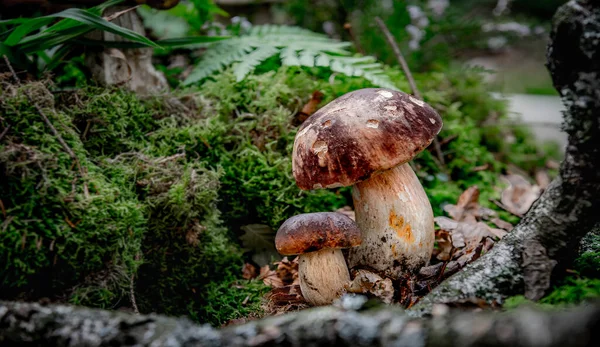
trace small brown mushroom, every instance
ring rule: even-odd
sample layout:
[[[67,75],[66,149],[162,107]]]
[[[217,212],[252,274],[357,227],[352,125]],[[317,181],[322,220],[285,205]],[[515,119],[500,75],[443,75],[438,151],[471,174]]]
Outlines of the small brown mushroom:
[[[298,215],[290,218],[283,223],[277,233],[275,240],[276,249],[283,255],[299,255],[299,277],[302,294],[308,303],[315,305],[327,305],[342,294],[344,288],[350,281],[350,275],[341,249],[355,247],[361,243],[361,233],[354,221],[341,213],[329,212],[322,212]]]
[[[357,223],[363,234],[363,245],[350,250],[348,261],[350,266],[365,265],[378,271],[388,277],[399,278],[402,274],[417,271],[429,261],[434,246],[434,223],[431,205],[416,175],[407,163],[430,144],[442,127],[442,120],[435,110],[424,102],[402,92],[379,88],[367,88],[348,93],[336,99],[317,111],[302,124],[296,136],[293,152],[293,173],[298,186],[305,190],[336,187],[353,185],[353,197]]]

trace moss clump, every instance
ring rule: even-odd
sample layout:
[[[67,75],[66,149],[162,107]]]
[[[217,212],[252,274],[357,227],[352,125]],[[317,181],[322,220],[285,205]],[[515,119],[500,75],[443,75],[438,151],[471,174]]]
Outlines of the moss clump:
[[[210,323],[218,326],[226,323],[230,320],[243,317],[260,317],[263,313],[262,304],[264,295],[271,289],[260,280],[239,280],[237,274],[231,274],[230,279],[222,282],[215,282],[208,284],[207,291],[208,302],[197,312],[198,316],[207,317],[211,317]]]
[[[552,292],[541,300],[542,303],[555,305],[562,304],[576,304],[586,300],[600,297],[600,279],[584,278],[567,278],[562,285],[555,287]]]
[[[600,228],[596,227],[585,236],[581,241],[580,254],[574,263],[574,267],[582,276],[600,278]]]
[[[124,91],[86,87],[73,94],[52,95],[43,83],[32,83],[19,88],[2,83],[0,102],[4,110],[1,126],[11,130],[2,140],[0,151],[0,194],[3,206],[0,240],[0,278],[2,299],[19,298],[33,300],[41,297],[98,307],[129,306],[130,279],[135,277],[137,299],[142,310],[193,315],[199,320],[215,322],[212,318],[198,314],[209,300],[206,287],[208,283],[230,279],[242,266],[241,252],[221,223],[219,211],[216,207],[221,171],[207,168],[200,162],[179,153],[172,157],[151,155],[161,151],[148,140],[147,132],[158,129],[161,118],[175,119],[178,114],[167,112],[166,102],[159,107],[156,100],[143,101]],[[26,87],[76,155],[86,173],[82,176],[74,162],[47,127],[39,113],[22,92]]]
[[[136,271],[138,263],[134,257],[140,250],[145,227],[144,208],[137,199],[106,178],[99,167],[89,159],[79,136],[71,126],[71,120],[64,112],[55,112],[53,96],[42,83],[32,83],[22,87],[2,84],[0,91],[0,106],[3,110],[2,125],[11,128],[0,144],[0,194],[3,206],[0,240],[0,285],[3,289],[0,295],[4,298],[62,297],[77,303],[88,303],[95,306],[108,307],[121,297],[128,286],[130,276]],[[86,173],[83,178],[74,162],[44,122],[40,114],[28,100],[25,93],[30,93],[60,133],[65,142],[74,152]]]

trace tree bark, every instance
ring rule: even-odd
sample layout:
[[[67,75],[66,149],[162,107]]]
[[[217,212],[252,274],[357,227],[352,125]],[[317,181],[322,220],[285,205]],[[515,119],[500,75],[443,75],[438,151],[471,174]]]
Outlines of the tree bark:
[[[166,79],[162,72],[156,70],[152,63],[153,48],[132,48],[119,50],[112,48],[106,48],[87,47],[85,62],[91,72],[94,79],[104,85],[122,85],[140,95],[152,94],[167,90],[168,84]],[[129,11],[115,18],[112,23],[134,31],[145,36],[145,30],[141,19],[135,11]],[[88,38],[103,41],[128,41],[110,32],[95,31],[85,36]],[[106,10],[103,16],[109,16],[128,8],[118,6]]]
[[[600,2],[595,0],[580,0],[569,2],[561,7],[555,16],[547,52],[548,66],[554,84],[566,107],[563,126],[569,137],[565,158],[560,167],[560,173],[517,226],[487,254],[441,284],[412,309],[417,314],[429,313],[433,303],[448,302],[470,298],[478,298],[501,302],[508,296],[524,293],[527,298],[537,300],[545,294],[550,286],[553,274],[572,259],[581,239],[600,219],[600,170],[598,166],[600,159],[600,101]]]
[[[39,346],[254,346],[324,346],[341,345],[364,346],[543,346],[592,346],[600,337],[600,304],[586,305],[564,311],[547,311],[526,307],[502,314],[450,311],[444,306],[440,306],[432,319],[408,317],[399,307],[381,306],[365,310],[360,307],[365,302],[356,297],[345,297],[340,307],[330,306],[311,309],[217,330],[207,325],[198,326],[185,319],[176,319],[157,315],[141,316],[122,312],[108,311],[69,306],[43,306],[38,304],[7,302],[0,302],[0,344]]]

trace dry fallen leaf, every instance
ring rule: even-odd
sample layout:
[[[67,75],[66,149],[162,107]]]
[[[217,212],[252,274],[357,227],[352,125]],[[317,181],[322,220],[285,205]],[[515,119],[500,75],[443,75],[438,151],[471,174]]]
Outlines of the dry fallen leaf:
[[[500,177],[510,185],[501,193],[501,203],[508,211],[516,215],[524,215],[535,201],[539,198],[541,191],[540,187],[536,185],[533,185],[522,176],[515,174],[512,174]]]
[[[492,224],[493,223],[498,227],[506,231],[510,231],[513,229],[513,225],[510,223],[503,220],[499,218],[495,218],[491,219]]]
[[[535,174],[535,179],[537,184],[540,188],[541,189],[546,189],[546,188],[550,183],[551,179],[546,170],[537,170]]]
[[[264,284],[275,288],[282,287],[284,286],[283,282],[278,276],[276,271],[270,269],[269,265],[264,265],[266,266],[261,267],[260,272],[259,279],[262,279]]]
[[[461,194],[456,205],[448,204],[444,206],[444,210],[455,220],[461,220],[466,211],[478,208],[479,190],[477,186],[470,187]]]
[[[365,269],[360,269],[358,270],[353,270],[353,280],[346,287],[347,292],[351,293],[366,294],[370,294],[381,299],[385,303],[389,304],[393,301],[394,293],[394,289],[392,281],[388,278],[384,278],[381,276]]]
[[[324,95],[323,93],[317,90],[312,93],[311,98],[303,107],[302,109],[295,117],[294,123],[297,125],[301,124],[318,109],[318,105],[320,104],[323,99]]]
[[[451,233],[452,243],[455,248],[460,248],[465,247],[468,249],[474,249],[486,237],[500,237],[504,236],[504,231],[500,232],[498,228],[493,230],[486,223],[480,222],[459,222],[446,217],[435,217],[434,219],[440,228]]]
[[[242,277],[245,279],[249,280],[257,277],[258,275],[258,271],[257,267],[249,263],[245,263],[242,269]]]
[[[273,264],[277,265],[276,271],[278,276],[284,284],[289,285],[297,284],[298,280],[298,258],[296,257],[293,261],[289,261],[288,257],[284,257],[280,262],[276,262]]]
[[[444,206],[444,210],[455,220],[460,221],[469,220],[476,221],[480,219],[489,219],[498,215],[494,210],[480,206],[478,201],[479,199],[479,190],[477,186],[470,187],[461,194],[456,205],[448,204]]]
[[[453,248],[452,243],[452,239],[450,233],[444,229],[435,231],[435,239],[437,243],[438,247],[434,251],[434,255],[437,259],[441,261],[445,261],[449,260]]]

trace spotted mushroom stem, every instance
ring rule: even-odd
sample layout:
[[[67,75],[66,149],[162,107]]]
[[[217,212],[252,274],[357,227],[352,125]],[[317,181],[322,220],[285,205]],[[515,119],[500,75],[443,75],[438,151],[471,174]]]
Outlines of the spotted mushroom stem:
[[[337,298],[342,295],[344,288],[350,281],[350,275],[341,249],[325,249],[317,251],[303,254],[298,257],[299,265],[298,270],[302,295],[309,304],[314,305],[326,305],[330,304]]]
[[[369,179],[358,183],[353,186],[353,198],[357,224],[362,232],[363,241],[361,245],[350,249],[348,261],[350,268],[365,266],[381,272],[385,276],[396,279],[407,273],[414,272],[427,264],[432,254],[434,243],[434,218],[432,208],[424,190],[416,175],[408,164],[403,164],[373,176]]]

